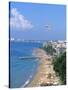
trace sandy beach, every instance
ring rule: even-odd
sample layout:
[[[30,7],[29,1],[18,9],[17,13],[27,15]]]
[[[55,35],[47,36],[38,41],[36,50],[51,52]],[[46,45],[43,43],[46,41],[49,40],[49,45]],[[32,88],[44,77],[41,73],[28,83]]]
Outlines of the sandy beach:
[[[59,85],[60,84],[60,80],[58,76],[57,78],[55,71],[53,69],[52,61],[52,57],[51,56],[46,54],[46,52],[42,49],[36,49],[35,48],[34,53],[39,59],[39,65],[38,70],[35,76],[31,82],[28,86],[28,87],[32,87],[45,86],[55,85]]]

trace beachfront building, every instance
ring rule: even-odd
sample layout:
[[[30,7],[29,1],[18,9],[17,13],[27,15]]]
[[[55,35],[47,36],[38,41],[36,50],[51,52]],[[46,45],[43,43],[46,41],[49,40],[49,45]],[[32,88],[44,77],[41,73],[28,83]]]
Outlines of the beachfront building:
[[[64,52],[65,52],[66,48],[66,43],[67,42],[58,40],[56,41],[51,41],[53,40],[49,41],[43,43],[43,47],[47,46],[45,47],[49,46],[48,45],[53,47],[53,48],[57,51],[52,54],[55,56],[61,54]]]

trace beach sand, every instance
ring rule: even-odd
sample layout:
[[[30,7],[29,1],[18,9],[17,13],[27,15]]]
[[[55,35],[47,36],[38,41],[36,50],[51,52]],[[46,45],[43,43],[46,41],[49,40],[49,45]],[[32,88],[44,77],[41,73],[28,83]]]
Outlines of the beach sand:
[[[28,86],[29,87],[36,87],[41,86],[54,85],[60,85],[60,80],[58,76],[57,78],[55,71],[53,69],[52,61],[52,57],[51,56],[46,54],[46,52],[42,49],[36,49],[35,48],[34,53],[39,59],[39,65],[38,70],[35,76],[31,82]]]

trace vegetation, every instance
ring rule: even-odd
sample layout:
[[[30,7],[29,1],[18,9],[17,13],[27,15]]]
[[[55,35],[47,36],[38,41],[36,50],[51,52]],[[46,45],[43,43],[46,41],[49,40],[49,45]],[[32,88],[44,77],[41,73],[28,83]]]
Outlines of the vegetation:
[[[53,45],[47,45],[46,47],[46,44],[43,48],[48,54],[53,55],[53,53],[56,53],[56,50],[51,46]]]
[[[66,52],[63,53],[63,54],[58,57],[57,56],[53,62],[54,66],[54,69],[59,76],[60,76],[60,80],[62,81],[62,84],[66,84]]]
[[[53,62],[54,68],[55,72],[56,70],[56,75],[59,75],[60,79],[62,84],[66,84],[66,52],[62,52],[65,50],[61,48],[60,47],[61,50],[59,51],[61,51],[58,57],[57,54],[54,58]],[[56,54],[56,50],[51,46],[53,45],[49,44],[47,46],[46,44],[43,48],[48,54],[53,55],[54,55],[55,52]]]

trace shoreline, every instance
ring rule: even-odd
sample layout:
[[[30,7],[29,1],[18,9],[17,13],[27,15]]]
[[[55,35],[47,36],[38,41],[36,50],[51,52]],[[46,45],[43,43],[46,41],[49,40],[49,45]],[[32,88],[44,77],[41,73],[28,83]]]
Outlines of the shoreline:
[[[52,61],[52,57],[51,56],[46,54],[46,52],[42,49],[38,49],[40,48],[34,50],[34,55],[38,57],[39,57],[39,66],[37,72],[33,78],[33,80],[26,86],[29,87],[36,87],[43,86],[47,86],[50,85],[48,86],[53,85],[60,85],[59,78],[58,76],[57,78],[55,71],[53,69]]]

